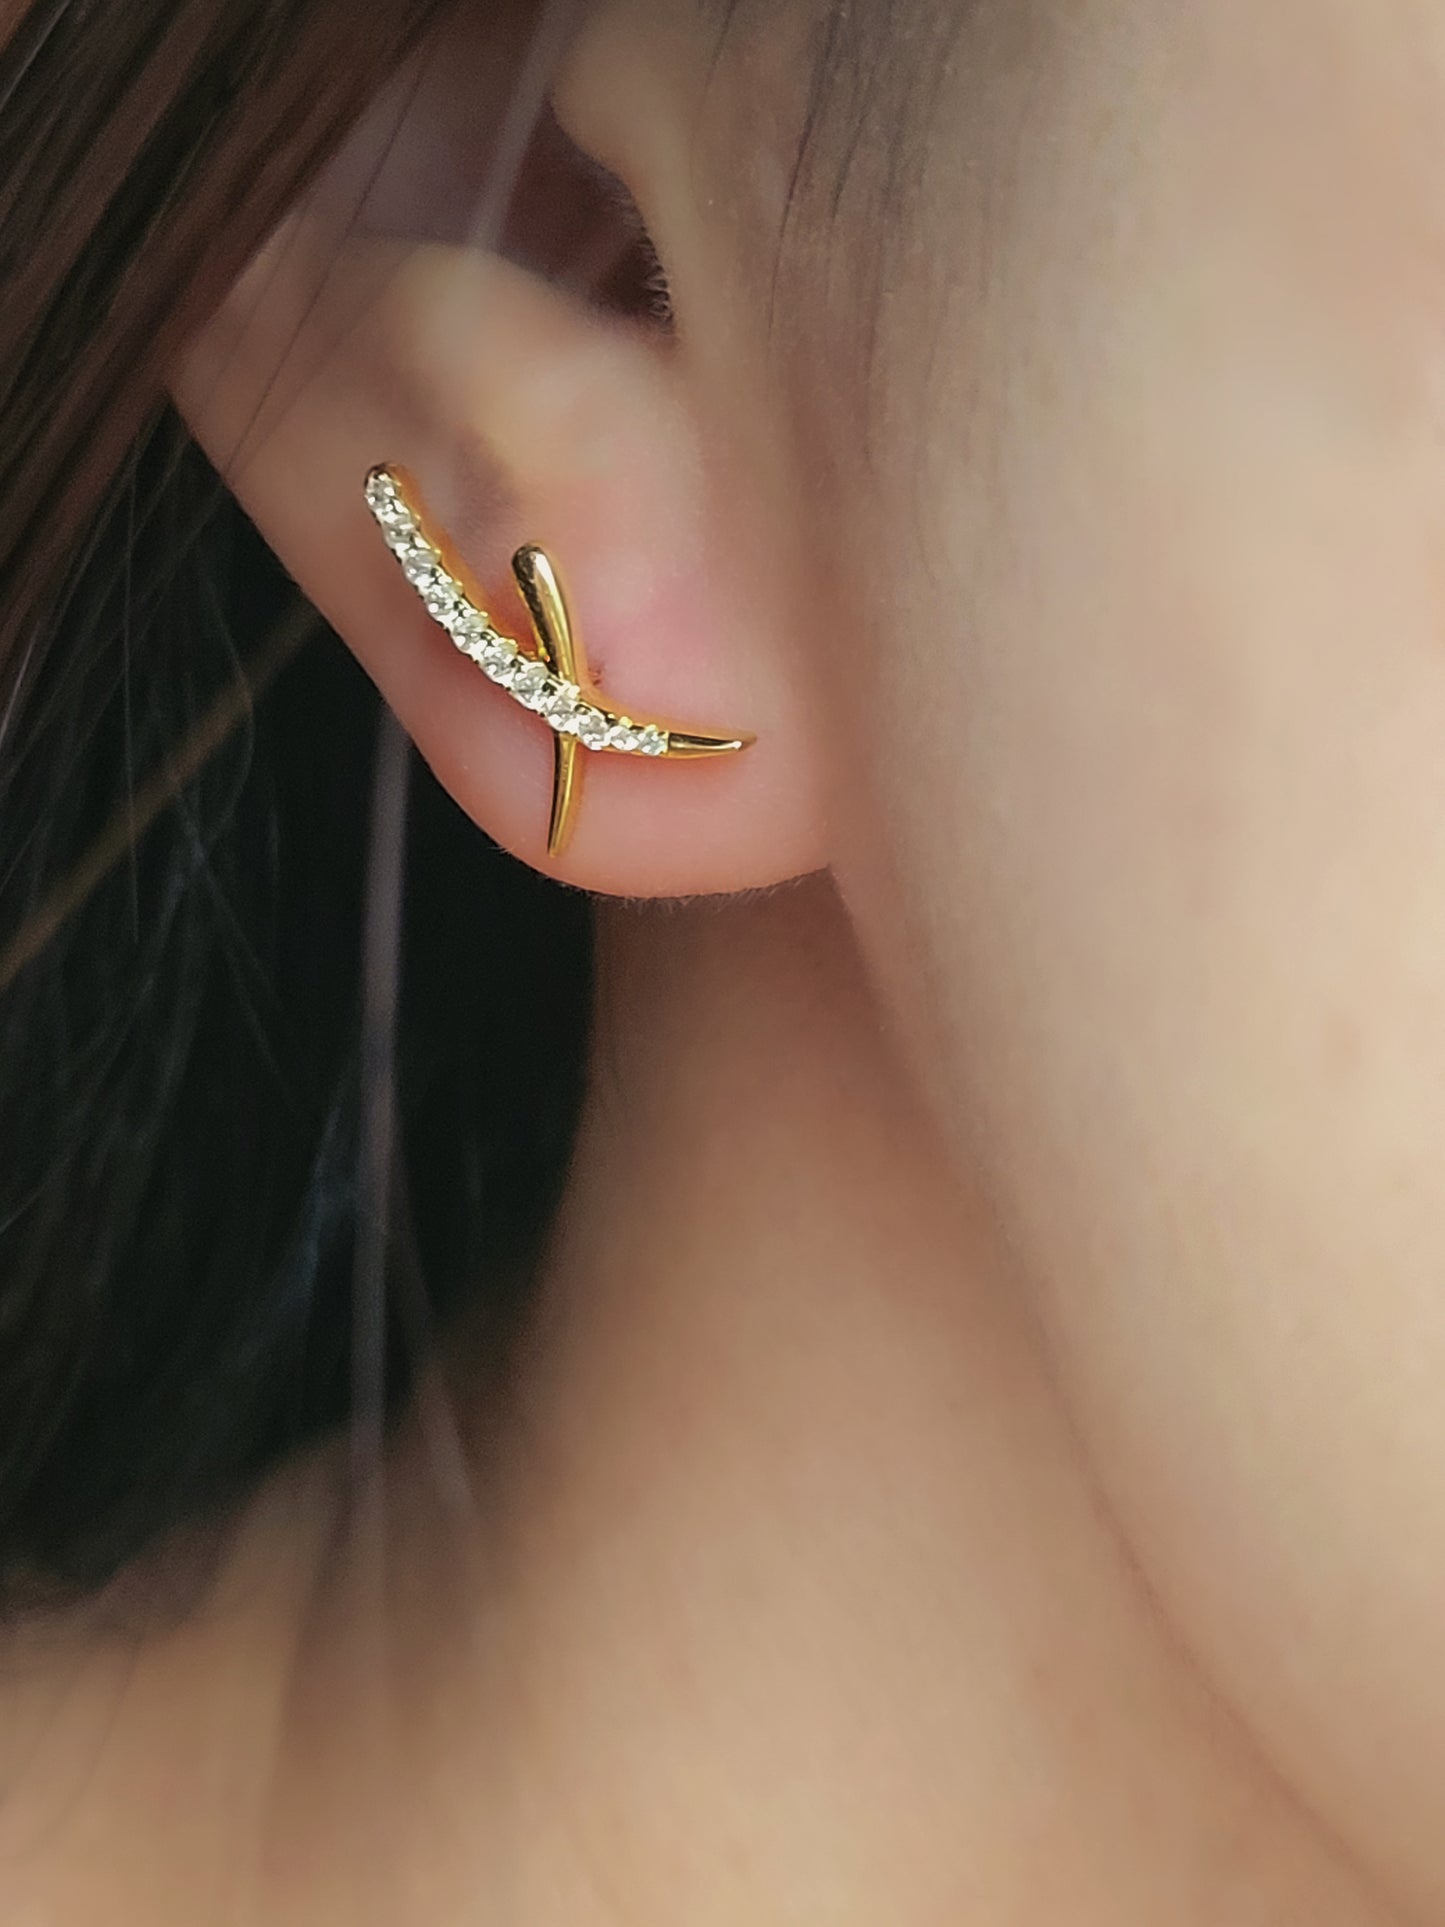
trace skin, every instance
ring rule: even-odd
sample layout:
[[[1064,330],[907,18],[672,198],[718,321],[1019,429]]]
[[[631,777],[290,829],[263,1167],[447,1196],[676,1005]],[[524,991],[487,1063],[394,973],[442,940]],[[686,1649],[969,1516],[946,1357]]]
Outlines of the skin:
[[[1077,3],[961,16],[917,164],[894,173],[891,227],[876,225],[888,156],[865,145],[825,225],[847,114],[824,121],[787,213],[807,76],[793,17],[764,33],[745,11],[723,53],[684,0],[616,0],[588,15],[557,82],[563,121],[634,193],[671,279],[678,337],[607,322],[517,268],[415,233],[414,208],[337,252],[324,194],[197,344],[176,393],[251,512],[363,660],[462,805],[527,860],[542,861],[548,746],[418,615],[357,503],[371,461],[406,458],[487,581],[528,535],[557,547],[609,692],[759,734],[735,767],[593,769],[566,880],[631,899],[605,909],[594,1087],[531,1342],[505,1401],[485,1392],[463,1339],[387,1463],[387,1503],[343,1531],[329,1459],[289,1470],[240,1524],[213,1601],[142,1640],[50,1627],[15,1652],[0,1888],[16,1921],[581,1922],[1385,1923],[1445,1917],[1445,1779],[1442,1215],[1435,1148],[1445,1139],[1445,717],[1436,334],[1440,24],[1430,5]],[[652,909],[635,898],[764,886],[825,869],[773,894]],[[509,74],[478,45],[467,83],[506,99]],[[285,343],[307,378],[256,410]]]

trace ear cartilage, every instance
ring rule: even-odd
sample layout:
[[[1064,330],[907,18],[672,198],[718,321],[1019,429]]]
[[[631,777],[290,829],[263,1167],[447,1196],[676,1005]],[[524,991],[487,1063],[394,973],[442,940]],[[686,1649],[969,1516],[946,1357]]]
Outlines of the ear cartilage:
[[[545,721],[555,734],[555,776],[547,854],[556,858],[566,846],[580,800],[579,750],[679,760],[737,753],[756,740],[751,735],[723,736],[677,729],[656,721],[638,721],[604,704],[591,684],[556,565],[542,548],[530,544],[518,550],[511,565],[534,632],[535,649],[530,652],[496,629],[480,601],[469,573],[446,541],[429,527],[415,483],[405,470],[389,464],[372,468],[366,479],[365,498],[387,544],[430,615],[450,635],[456,647],[520,705]]]

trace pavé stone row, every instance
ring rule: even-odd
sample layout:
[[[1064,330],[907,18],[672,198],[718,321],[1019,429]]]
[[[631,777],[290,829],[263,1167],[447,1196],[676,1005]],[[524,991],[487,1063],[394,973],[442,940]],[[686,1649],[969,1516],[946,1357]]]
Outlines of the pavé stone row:
[[[430,615],[448,633],[456,647],[492,681],[561,734],[573,735],[588,750],[659,757],[668,753],[669,733],[655,724],[641,725],[584,697],[578,686],[553,675],[547,664],[495,629],[488,614],[477,606],[450,571],[389,472],[377,468],[367,478],[364,496],[387,544]]]

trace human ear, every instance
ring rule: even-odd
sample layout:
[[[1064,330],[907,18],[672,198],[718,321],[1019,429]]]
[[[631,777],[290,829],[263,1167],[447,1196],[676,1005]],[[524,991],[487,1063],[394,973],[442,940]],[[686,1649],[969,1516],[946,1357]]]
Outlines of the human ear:
[[[302,211],[278,234],[190,347],[173,387],[182,414],[284,564],[358,656],[446,789],[501,845],[564,880],[600,892],[645,896],[730,891],[782,881],[826,864],[812,706],[799,684],[788,616],[799,574],[767,483],[721,423],[714,369],[705,399],[686,344],[648,315],[620,314],[518,262],[466,243],[357,236],[338,245],[333,225]],[[589,753],[575,827],[560,855],[547,854],[554,769],[554,733],[490,682],[429,616],[387,549],[363,496],[367,473],[380,462],[403,468],[422,490],[430,522],[484,590],[494,625],[527,644],[531,630],[510,576],[513,550],[540,543],[563,570],[575,623],[601,697],[612,709],[752,742],[746,753],[696,761]]]

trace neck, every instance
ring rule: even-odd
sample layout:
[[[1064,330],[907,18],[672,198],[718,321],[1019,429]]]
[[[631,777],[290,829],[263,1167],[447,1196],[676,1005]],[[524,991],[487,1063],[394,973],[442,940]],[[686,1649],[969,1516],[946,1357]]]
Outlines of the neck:
[[[356,1638],[366,1602],[330,1565],[291,1587],[273,1662],[293,1682],[285,1711],[268,1722],[251,1841],[278,1920],[477,1919],[516,1927],[718,1920],[1126,1922],[1308,1919],[1322,1927],[1384,1920],[1197,1685],[1116,1546],[1051,1392],[986,1211],[949,1170],[895,1060],[832,894],[819,882],[756,902],[604,913],[594,1085],[532,1341],[508,1414],[467,1445],[480,1484],[463,1528],[420,1438],[397,1452],[380,1641]]]

